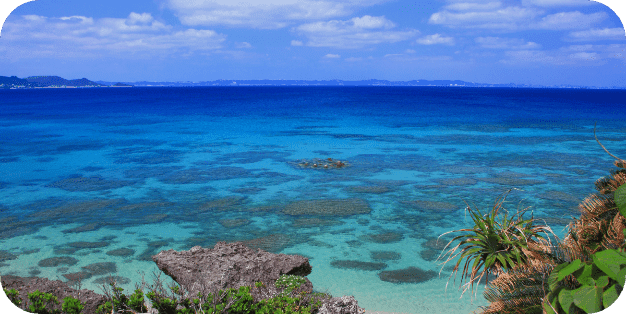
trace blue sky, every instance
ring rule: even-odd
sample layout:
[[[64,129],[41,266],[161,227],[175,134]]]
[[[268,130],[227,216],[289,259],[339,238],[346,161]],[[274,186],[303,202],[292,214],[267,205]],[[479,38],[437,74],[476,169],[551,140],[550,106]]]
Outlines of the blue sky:
[[[119,81],[198,81],[222,79],[255,79],[362,80],[366,79],[411,80],[457,79],[473,82],[553,85],[560,84],[626,87],[626,35],[619,17],[608,6],[588,0],[344,0],[128,0],[87,1],[83,0],[39,0],[24,4],[13,11],[2,28],[0,42],[0,75],[24,77],[38,75],[57,75],[70,79],[86,77],[92,80]]]

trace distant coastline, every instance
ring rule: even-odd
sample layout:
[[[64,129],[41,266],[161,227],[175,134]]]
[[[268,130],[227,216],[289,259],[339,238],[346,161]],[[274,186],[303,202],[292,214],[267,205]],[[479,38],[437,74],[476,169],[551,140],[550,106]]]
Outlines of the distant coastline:
[[[101,87],[132,87],[132,85],[120,83],[103,84],[91,81],[85,78],[72,80],[68,80],[57,76],[33,76],[21,79],[15,76],[8,77],[4,76],[0,76],[0,89],[24,89],[47,88],[78,88]]]
[[[568,85],[553,85],[549,86],[543,85],[519,84],[494,84],[467,82],[459,80],[423,80],[401,81],[378,80],[374,79],[354,81],[334,80],[227,80],[202,81],[196,82],[189,81],[161,82],[152,81],[124,82],[92,81],[85,78],[72,80],[68,80],[57,76],[34,76],[23,78],[0,76],[0,89],[23,89],[46,88],[84,88],[107,87],[191,87],[214,86],[326,86],[420,86],[443,87],[520,88],[547,88],[570,89],[626,89],[626,87],[615,86],[611,87],[582,86]]]

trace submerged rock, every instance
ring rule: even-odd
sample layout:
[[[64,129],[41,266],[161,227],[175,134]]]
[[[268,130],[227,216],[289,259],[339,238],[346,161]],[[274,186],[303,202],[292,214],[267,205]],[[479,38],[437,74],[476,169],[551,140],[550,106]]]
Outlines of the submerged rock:
[[[290,215],[313,215],[336,216],[346,216],[358,214],[367,214],[371,212],[371,209],[368,203],[364,200],[356,198],[351,198],[347,199],[329,199],[296,201],[285,206],[283,213]]]
[[[394,283],[418,283],[426,281],[436,277],[437,273],[431,270],[425,271],[419,268],[415,267],[409,267],[403,269],[387,271],[383,271],[378,274],[379,278],[383,281]]]

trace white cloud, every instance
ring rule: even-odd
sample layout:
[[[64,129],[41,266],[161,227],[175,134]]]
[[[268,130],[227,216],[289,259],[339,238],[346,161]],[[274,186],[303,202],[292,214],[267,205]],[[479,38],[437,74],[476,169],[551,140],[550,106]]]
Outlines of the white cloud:
[[[444,25],[450,27],[479,28],[505,30],[516,30],[522,25],[527,24],[529,20],[532,20],[542,13],[539,10],[519,7],[507,7],[489,11],[451,12],[447,10],[442,11],[432,14],[429,20],[429,24],[435,24]]]
[[[570,58],[580,60],[593,60],[597,58],[598,56],[598,54],[594,52],[577,52],[579,53],[571,54],[569,56]]]
[[[303,46],[303,42],[301,41],[296,40],[292,40],[291,42],[291,46]]]
[[[593,1],[587,0],[522,0],[522,5],[527,6],[551,7],[570,6],[584,6],[593,5],[598,3]]]
[[[452,37],[443,37],[439,34],[432,34],[434,35],[430,35],[417,39],[417,43],[424,45],[442,44],[449,45],[454,45],[454,38]]]
[[[360,18],[356,17],[351,20],[355,28],[367,29],[371,29],[382,28],[389,29],[395,27],[394,23],[384,18],[384,16],[378,17],[374,17],[367,15]]]
[[[530,27],[538,29],[555,30],[580,29],[584,29],[589,28],[593,25],[607,18],[607,14],[603,12],[599,12],[590,14],[584,14],[578,11],[572,12],[562,12],[545,16],[537,23]]]
[[[586,14],[578,11],[562,12],[546,15],[546,9],[541,8],[547,6],[552,10],[552,6],[569,5],[575,5],[581,3],[573,0],[536,0],[522,2],[522,6],[516,5],[504,6],[502,2],[470,2],[466,1],[460,2],[454,2],[445,6],[438,12],[431,15],[428,22],[432,24],[442,25],[454,28],[468,28],[489,29],[500,32],[509,32],[525,30],[570,30],[591,28],[609,16],[604,12],[599,12]]]
[[[189,54],[195,51],[206,51],[220,48],[226,37],[211,30],[198,30],[194,29],[176,30],[171,26],[155,20],[149,13],[132,13],[126,18],[104,18],[96,19],[80,16],[75,16],[56,18],[51,18],[40,16],[24,16],[17,20],[5,24],[5,30],[3,38],[7,43],[9,57],[13,59],[17,58],[40,57],[44,56],[51,57],[71,58],[88,56],[92,57],[106,55],[110,53],[122,54],[126,57],[151,55],[156,56]]]
[[[298,22],[328,19],[349,15],[356,9],[388,1],[388,0],[272,0],[265,1],[255,0],[166,0],[166,5],[173,10],[183,24],[194,26],[204,26],[223,25],[235,27],[247,27],[265,29],[279,29]]]
[[[493,2],[459,2],[450,4],[443,7],[448,10],[461,11],[489,11],[503,7],[501,1],[495,1]]]
[[[340,58],[340,55],[336,54],[327,54],[323,57],[325,58],[329,58],[333,59],[336,58]]]
[[[602,29],[592,29],[581,31],[571,32],[565,40],[578,41],[584,41],[607,40],[622,40],[626,39],[626,34],[624,28],[606,28]]]
[[[405,50],[405,53],[416,53],[416,51],[412,49],[409,49]]]
[[[624,51],[626,51],[626,45],[617,44],[607,45],[594,45],[589,44],[585,45],[573,45],[553,50],[545,51],[529,50],[505,51],[506,59],[500,60],[500,63],[522,65],[540,65],[547,64],[561,66],[601,65],[606,63],[606,59],[613,58],[622,59]]]
[[[241,43],[236,43],[235,46],[237,48],[250,48],[253,46],[250,43],[246,42],[239,42]]]
[[[356,17],[346,21],[336,20],[304,24],[292,29],[296,32],[308,38],[307,46],[316,47],[331,47],[348,49],[361,48],[365,46],[383,43],[394,43],[400,41],[407,40],[419,33],[419,31],[412,29],[401,31],[395,31],[389,30],[396,25],[383,16],[375,17],[366,15],[362,17]]]
[[[499,61],[502,63],[509,64],[544,64],[563,65],[567,63],[563,58],[560,58],[553,53],[549,53],[545,51],[517,50],[519,51],[508,51],[504,53],[509,59]]]
[[[527,42],[522,39],[514,38],[485,37],[477,37],[474,41],[482,46],[480,47],[491,49],[500,49],[519,50],[536,49],[541,47],[540,45],[534,42]]]

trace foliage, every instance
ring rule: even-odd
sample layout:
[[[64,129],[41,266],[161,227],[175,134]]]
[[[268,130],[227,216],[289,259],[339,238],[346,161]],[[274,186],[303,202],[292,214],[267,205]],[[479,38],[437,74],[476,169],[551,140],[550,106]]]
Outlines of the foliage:
[[[282,275],[274,284],[275,288],[284,289],[281,293],[255,303],[254,298],[251,293],[253,287],[243,286],[236,289],[231,288],[224,290],[220,290],[204,295],[200,292],[195,298],[190,298],[186,291],[180,286],[175,285],[168,287],[171,293],[167,294],[160,281],[155,277],[156,284],[152,285],[150,291],[145,295],[150,301],[153,308],[158,310],[159,314],[216,314],[220,313],[239,314],[271,313],[298,314],[311,314],[315,309],[319,309],[322,304],[320,300],[331,296],[323,293],[310,293],[310,291],[295,292],[306,281],[303,277],[290,275]],[[123,289],[116,286],[116,282],[111,282],[105,293],[110,300],[98,307],[96,314],[127,313],[143,312],[147,311],[143,302],[143,293],[141,289],[137,289],[129,298],[122,293]],[[266,286],[258,281],[254,286],[260,291]]]
[[[611,305],[617,298],[623,289],[626,276],[626,253],[615,250],[603,250],[592,255],[593,263],[586,263],[578,259],[572,262],[560,264],[552,272],[548,280],[550,290],[543,302],[543,308],[548,314],[557,313],[595,313]],[[562,282],[566,280],[573,281],[573,286]]]
[[[19,291],[18,291],[15,289],[8,290],[4,289],[3,289],[5,293],[9,299],[12,303],[19,307],[21,304],[21,300],[19,297]]]
[[[29,309],[30,313],[45,314],[58,314],[60,310],[57,310],[46,308],[46,306],[52,307],[55,304],[59,304],[57,297],[50,293],[43,293],[37,290],[28,294],[28,298],[30,302]]]
[[[64,301],[62,305],[62,312],[65,314],[80,314],[84,308],[84,305],[80,302],[81,301],[70,296],[67,297],[62,300]]]
[[[523,219],[528,208],[518,211],[509,217],[509,213],[502,207],[510,190],[508,190],[503,197],[498,198],[490,212],[484,215],[477,208],[473,210],[468,204],[467,209],[475,225],[472,229],[462,229],[444,233],[440,237],[452,232],[463,232],[466,233],[455,237],[445,246],[444,250],[457,240],[461,240],[457,245],[449,249],[443,256],[448,256],[443,265],[460,255],[453,270],[456,278],[461,263],[465,259],[462,274],[464,280],[470,279],[464,286],[463,292],[470,288],[485,275],[488,281],[490,273],[497,275],[501,274],[517,265],[526,263],[530,259],[541,259],[545,254],[545,248],[550,244],[548,232],[553,234],[551,229],[547,226],[541,226],[533,225],[534,221],[533,215],[530,219]],[[500,210],[506,211],[502,216]],[[539,233],[545,233],[545,237]]]

